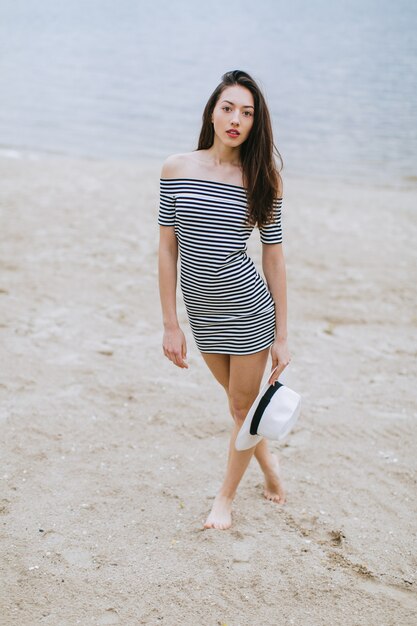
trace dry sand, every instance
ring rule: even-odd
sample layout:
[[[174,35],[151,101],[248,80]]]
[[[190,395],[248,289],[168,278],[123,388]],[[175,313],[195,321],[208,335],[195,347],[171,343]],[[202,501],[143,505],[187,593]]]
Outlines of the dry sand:
[[[353,186],[343,181],[292,179],[284,173],[284,249],[287,262],[290,350],[293,357],[285,378],[303,396],[303,410],[296,428],[284,443],[271,445],[280,455],[288,502],[280,506],[262,498],[262,475],[254,458],[239,487],[231,530],[201,530],[224,473],[231,422],[223,391],[211,376],[194,344],[179,296],[180,315],[188,339],[190,370],[180,371],[163,357],[156,262],[159,165],[26,157],[19,159],[1,157],[1,414],[1,626],[147,625],[188,626],[399,626],[417,625],[416,468],[416,286],[417,188]],[[253,232],[250,252],[259,263],[259,236]]]

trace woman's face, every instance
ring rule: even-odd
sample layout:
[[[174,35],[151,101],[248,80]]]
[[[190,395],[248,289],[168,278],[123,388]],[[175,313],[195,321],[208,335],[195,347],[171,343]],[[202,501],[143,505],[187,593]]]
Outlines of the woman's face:
[[[254,101],[252,93],[246,88],[240,85],[234,85],[224,89],[219,98],[213,111],[212,118],[215,133],[220,139],[224,143],[229,146],[234,147],[243,143],[248,137],[254,121]]]

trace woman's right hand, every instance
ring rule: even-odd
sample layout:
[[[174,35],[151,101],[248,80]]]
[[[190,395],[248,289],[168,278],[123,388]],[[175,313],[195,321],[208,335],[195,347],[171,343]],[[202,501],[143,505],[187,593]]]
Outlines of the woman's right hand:
[[[163,336],[163,347],[164,355],[177,366],[181,368],[189,368],[186,359],[187,351],[185,335],[179,326],[171,329],[165,329]]]

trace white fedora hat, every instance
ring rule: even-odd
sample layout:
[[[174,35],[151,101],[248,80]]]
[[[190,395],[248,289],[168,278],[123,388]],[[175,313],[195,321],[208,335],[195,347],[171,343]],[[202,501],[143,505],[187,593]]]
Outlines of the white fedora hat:
[[[235,448],[240,451],[248,449],[254,446],[264,437],[273,440],[281,440],[289,433],[299,417],[301,405],[301,396],[296,392],[278,381],[271,385],[267,381],[262,387],[256,399],[252,405],[238,433],[235,443]]]

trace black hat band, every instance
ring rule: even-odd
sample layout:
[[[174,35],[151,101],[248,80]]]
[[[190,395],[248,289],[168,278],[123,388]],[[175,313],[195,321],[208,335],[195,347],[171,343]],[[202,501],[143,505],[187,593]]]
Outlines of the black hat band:
[[[259,424],[263,414],[270,401],[273,396],[283,384],[277,381],[272,385],[270,385],[265,393],[262,397],[256,409],[251,421],[250,430],[250,435],[256,435]]]

